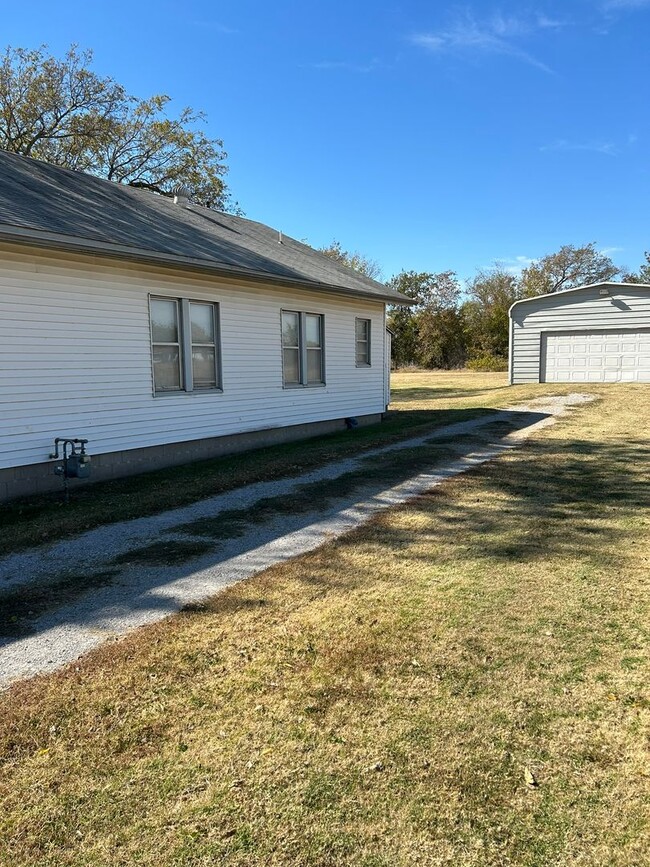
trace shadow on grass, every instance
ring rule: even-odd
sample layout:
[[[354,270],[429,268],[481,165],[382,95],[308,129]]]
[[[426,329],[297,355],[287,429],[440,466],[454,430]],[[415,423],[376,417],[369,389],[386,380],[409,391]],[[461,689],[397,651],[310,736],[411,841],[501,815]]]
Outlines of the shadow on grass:
[[[446,429],[442,437],[435,437],[435,429],[426,431],[433,435],[418,446],[403,446],[395,450],[363,457],[355,469],[335,477],[296,485],[290,492],[259,499],[243,508],[224,510],[213,515],[169,528],[165,533],[186,535],[185,539],[160,537],[141,547],[105,561],[94,574],[73,574],[73,570],[53,574],[51,580],[0,593],[0,638],[7,645],[12,639],[67,622],[83,622],[102,629],[103,612],[113,606],[136,613],[139,608],[171,613],[178,607],[168,593],[158,594],[156,588],[203,570],[221,567],[228,561],[244,555],[247,574],[254,568],[265,569],[268,554],[257,550],[289,533],[302,531],[321,520],[332,517],[362,501],[368,502],[382,492],[424,471],[430,471],[486,444],[485,435],[493,443],[514,430],[545,419],[544,413],[503,412],[492,413],[490,420],[478,430]],[[70,605],[82,597],[82,614],[77,615]],[[477,423],[476,417],[465,418],[462,412],[458,424]]]
[[[71,481],[71,504],[65,507],[59,492],[12,500],[0,505],[0,556],[51,541],[73,537],[101,525],[153,515],[250,484],[293,476],[330,462],[400,441],[446,425],[473,419],[495,411],[487,407],[465,409],[389,411],[381,424],[361,427],[351,431],[346,430],[297,442],[280,444],[115,480],[91,483]]]
[[[461,504],[442,487],[417,498],[415,506],[436,520],[435,535],[441,539],[456,540],[462,536],[476,541],[469,556],[492,562],[529,562],[555,555],[584,560],[598,566],[611,566],[617,545],[632,535],[619,524],[650,510],[650,486],[643,470],[650,459],[650,445],[647,441],[629,441],[618,443],[600,443],[588,440],[562,440],[552,439],[529,443],[514,462],[484,464],[473,471],[486,493],[486,498]],[[392,551],[407,547],[414,537],[408,532],[393,528],[385,530],[386,544]],[[342,547],[355,544],[353,535],[339,540]],[[499,496],[499,508],[490,508],[490,496]]]
[[[460,546],[458,556],[484,560],[491,564],[514,561],[527,563],[558,554],[603,566],[612,564],[612,552],[627,534],[618,521],[602,521],[602,513],[624,519],[650,508],[650,487],[642,476],[642,465],[650,456],[648,442],[601,443],[585,440],[560,440],[555,438],[531,443],[512,461],[484,464],[473,471],[480,479],[485,498],[462,502],[452,488],[440,487],[416,499],[408,508],[424,511],[432,518],[433,531],[427,531],[433,540],[455,542],[461,537],[470,541],[467,549]],[[383,457],[376,467],[367,467],[351,478],[334,481],[299,487],[295,497],[261,500],[259,507],[224,516],[237,528],[232,535],[226,523],[221,534],[219,516],[208,526],[187,526],[186,531],[211,543],[194,545],[181,557],[147,562],[147,557],[130,556],[130,561],[142,561],[121,575],[121,583],[132,587],[129,595],[120,587],[105,586],[85,595],[82,614],[71,606],[42,619],[37,627],[44,630],[53,624],[80,623],[89,628],[104,628],[105,614],[116,606],[131,612],[156,610],[162,615],[178,610],[174,597],[157,589],[164,585],[203,570],[220,569],[225,581],[266,569],[269,555],[263,548],[281,535],[307,530],[313,523],[336,515],[362,498],[369,501],[386,488],[450,458],[449,442],[434,442]],[[372,542],[386,548],[386,558],[418,557],[430,563],[432,555],[417,555],[412,548],[413,532],[385,525]],[[356,566],[353,574],[343,569],[336,585],[338,589],[374,582],[374,574]],[[346,557],[346,549],[357,547],[363,528],[333,542],[332,557]],[[329,589],[333,582],[306,567],[303,581]],[[492,429],[489,442],[499,444],[499,430]],[[477,443],[470,437],[460,443],[471,450]],[[281,555],[278,563],[301,551]],[[526,414],[530,419],[539,420],[541,414]],[[501,436],[513,427],[501,426]],[[487,502],[497,494],[498,504]],[[236,566],[234,558],[242,557],[243,562]],[[196,611],[211,609],[201,604]]]

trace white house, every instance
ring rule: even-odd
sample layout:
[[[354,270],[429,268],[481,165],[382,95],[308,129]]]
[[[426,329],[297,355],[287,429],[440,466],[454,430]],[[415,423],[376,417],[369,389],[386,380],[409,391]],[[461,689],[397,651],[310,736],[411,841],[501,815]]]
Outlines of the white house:
[[[510,384],[530,382],[650,382],[650,285],[604,282],[514,302],[510,310]]]
[[[344,427],[345,420],[356,419],[360,424],[379,421],[388,401],[389,373],[385,312],[386,303],[411,303],[404,297],[264,225],[200,207],[178,197],[174,200],[0,151],[0,499],[58,487],[51,455],[56,437],[87,438],[94,479],[115,477]]]

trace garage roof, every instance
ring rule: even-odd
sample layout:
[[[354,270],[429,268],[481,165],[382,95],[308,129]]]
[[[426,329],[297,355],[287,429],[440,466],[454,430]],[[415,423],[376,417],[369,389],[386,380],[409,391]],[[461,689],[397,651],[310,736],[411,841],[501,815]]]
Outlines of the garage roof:
[[[513,309],[520,305],[532,302],[537,302],[544,299],[551,298],[560,298],[573,293],[587,289],[627,287],[628,288],[645,288],[650,290],[650,284],[607,281],[603,281],[595,284],[588,284],[552,293],[548,293],[519,300],[513,303],[509,309],[510,316]]]

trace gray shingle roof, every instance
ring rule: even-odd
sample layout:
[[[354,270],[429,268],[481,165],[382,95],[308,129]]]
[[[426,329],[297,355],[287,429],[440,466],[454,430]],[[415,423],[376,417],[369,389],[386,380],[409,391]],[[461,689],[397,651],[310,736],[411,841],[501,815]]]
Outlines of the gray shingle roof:
[[[409,299],[379,283],[345,267],[292,238],[283,235],[280,244],[278,231],[260,223],[193,205],[183,206],[168,198],[0,150],[0,238],[64,249],[82,249],[122,258],[182,265],[250,279],[374,298],[393,303],[411,303]]]

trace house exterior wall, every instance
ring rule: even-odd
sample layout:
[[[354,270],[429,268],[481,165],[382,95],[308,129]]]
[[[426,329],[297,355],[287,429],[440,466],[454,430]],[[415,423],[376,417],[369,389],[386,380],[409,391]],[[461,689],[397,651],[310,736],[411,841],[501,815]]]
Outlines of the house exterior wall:
[[[90,455],[103,455],[276,428],[302,426],[330,420],[375,415],[385,410],[384,342],[384,303],[323,293],[247,285],[242,281],[226,281],[206,275],[120,262],[89,255],[61,254],[4,244],[0,248],[0,470],[47,462],[55,436],[87,437]],[[150,342],[149,295],[219,302],[223,392],[154,394]],[[326,384],[322,386],[283,388],[280,313],[282,308],[324,315]],[[355,366],[355,316],[371,319],[371,367]]]
[[[631,330],[650,327],[650,289],[646,286],[607,284],[609,295],[599,295],[602,286],[590,286],[579,290],[542,297],[514,305],[511,311],[510,379],[512,384],[540,382],[542,360],[541,355],[543,334],[550,332],[571,332],[593,330]]]

